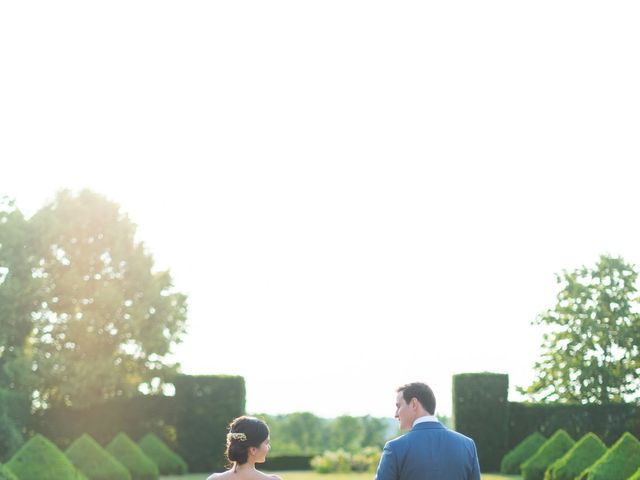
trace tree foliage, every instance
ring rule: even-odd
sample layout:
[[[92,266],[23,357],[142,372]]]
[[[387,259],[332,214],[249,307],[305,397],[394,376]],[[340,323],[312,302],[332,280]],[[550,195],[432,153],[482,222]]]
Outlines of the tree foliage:
[[[32,273],[34,265],[33,245],[33,237],[30,233],[28,222],[12,202],[5,198],[0,200],[0,386],[17,391],[29,391],[34,381],[30,358],[31,351],[28,340],[33,325],[32,314],[38,307],[40,300],[39,294],[41,283],[39,279],[33,277]]]
[[[334,419],[325,419],[308,412],[295,412],[285,415],[272,416],[262,414],[258,415],[268,423],[271,433],[272,455],[316,455],[328,450],[345,449],[351,452],[358,452],[369,446],[381,448],[391,435],[389,422],[385,419],[368,416],[361,417],[341,416]]]
[[[134,395],[141,387],[152,393],[160,390],[164,382],[174,374],[177,366],[168,360],[172,345],[179,342],[185,329],[186,297],[174,290],[169,272],[153,270],[153,258],[135,237],[136,227],[115,203],[98,194],[85,190],[76,195],[64,190],[27,221],[11,203],[5,201],[0,213],[0,339],[0,386],[20,389],[19,382],[35,391],[36,406],[57,405],[88,406],[113,397]]]
[[[556,306],[540,315],[535,323],[550,328],[543,338],[541,359],[535,364],[537,379],[526,389],[520,390],[535,399],[585,403],[589,402],[604,403],[627,401],[638,398],[640,383],[640,314],[638,310],[636,281],[638,275],[633,266],[619,257],[601,256],[594,268],[583,267],[573,271],[565,271],[556,277],[561,289],[557,296]]]
[[[331,422],[329,430],[329,446],[331,450],[343,449],[350,452],[358,451],[361,447],[364,436],[363,424],[360,418],[344,415],[336,418]]]
[[[44,299],[36,321],[35,350],[42,384],[40,389],[41,399],[47,402],[86,405],[117,396],[133,394],[140,385],[145,383],[157,389],[160,382],[173,373],[173,368],[164,360],[172,344],[180,340],[186,317],[186,297],[173,291],[171,278],[168,272],[152,272],[153,260],[142,243],[135,241],[135,226],[116,204],[95,193],[83,191],[76,196],[63,190],[54,201],[37,212],[31,221],[37,239],[38,275],[45,279]]]

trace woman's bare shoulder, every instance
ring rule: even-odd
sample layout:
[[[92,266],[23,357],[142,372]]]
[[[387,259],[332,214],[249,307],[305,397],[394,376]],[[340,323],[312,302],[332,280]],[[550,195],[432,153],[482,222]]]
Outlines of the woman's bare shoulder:
[[[258,471],[257,473],[259,473],[259,478],[255,480],[283,480],[278,475],[272,474],[266,474]]]
[[[226,480],[229,476],[229,472],[231,471],[226,471],[224,472],[214,473],[210,475],[207,479],[208,480]]]

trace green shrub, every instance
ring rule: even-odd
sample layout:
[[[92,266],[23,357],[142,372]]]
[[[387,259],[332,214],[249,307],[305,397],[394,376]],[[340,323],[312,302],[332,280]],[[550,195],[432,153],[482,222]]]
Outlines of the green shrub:
[[[501,462],[500,468],[500,472],[506,474],[520,474],[521,470],[521,464],[533,456],[537,451],[548,439],[538,432],[534,432],[523,440],[522,442],[504,456]]]
[[[37,434],[21,447],[6,465],[20,480],[88,480],[74,466],[68,458],[52,443],[41,435]]]
[[[584,436],[562,457],[555,462],[546,470],[544,480],[574,480],[582,472],[590,466],[606,453],[607,449],[606,445],[593,433],[589,433]]]
[[[157,480],[159,476],[158,468],[154,462],[146,456],[139,446],[132,441],[126,434],[121,432],[110,442],[106,449],[113,456],[129,470],[132,480]]]
[[[627,479],[637,471],[640,466],[640,443],[634,436],[627,432],[598,460],[590,467],[583,471],[579,478],[589,480],[622,480]]]
[[[108,452],[97,443],[92,437],[87,434],[83,434],[71,444],[65,452],[67,456],[75,466],[90,480],[131,480],[131,476],[128,470]]]
[[[186,474],[188,469],[185,461],[176,453],[171,450],[162,440],[152,433],[148,433],[138,443],[140,447],[143,451],[157,466],[161,475],[181,475]]]
[[[351,472],[351,457],[349,453],[341,449],[333,452],[328,451],[321,455],[314,457],[311,461],[311,465],[314,470],[319,473],[347,473]]]
[[[18,480],[18,479],[13,473],[13,472],[6,467],[0,464],[0,480]]]
[[[314,457],[311,461],[311,465],[314,470],[319,473],[340,473],[361,472],[374,472],[380,460],[381,452],[379,448],[375,447],[366,447],[359,452],[352,454],[340,449],[334,452],[329,451],[321,455]]]
[[[371,446],[362,449],[362,451],[352,455],[351,466],[352,471],[359,472],[369,472],[374,473],[376,470],[380,460],[382,452],[379,448]]]
[[[546,469],[554,462],[565,454],[575,443],[573,439],[563,430],[558,430],[540,447],[534,455],[522,464],[522,472],[523,480],[543,480]]]

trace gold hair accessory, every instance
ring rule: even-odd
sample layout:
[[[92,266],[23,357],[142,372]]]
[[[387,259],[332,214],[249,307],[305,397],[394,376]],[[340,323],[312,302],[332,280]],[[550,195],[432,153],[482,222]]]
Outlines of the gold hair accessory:
[[[245,434],[240,432],[229,432],[226,439],[230,440],[232,439],[242,441],[246,441],[247,439]]]

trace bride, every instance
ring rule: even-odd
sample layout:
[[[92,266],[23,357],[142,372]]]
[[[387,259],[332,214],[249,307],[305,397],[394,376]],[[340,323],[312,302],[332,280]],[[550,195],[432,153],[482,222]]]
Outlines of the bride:
[[[269,429],[265,422],[253,417],[243,416],[235,419],[231,422],[227,436],[227,446],[225,454],[230,468],[224,472],[211,474],[207,480],[282,480],[276,475],[266,475],[255,468],[255,464],[265,462],[270,446]]]

